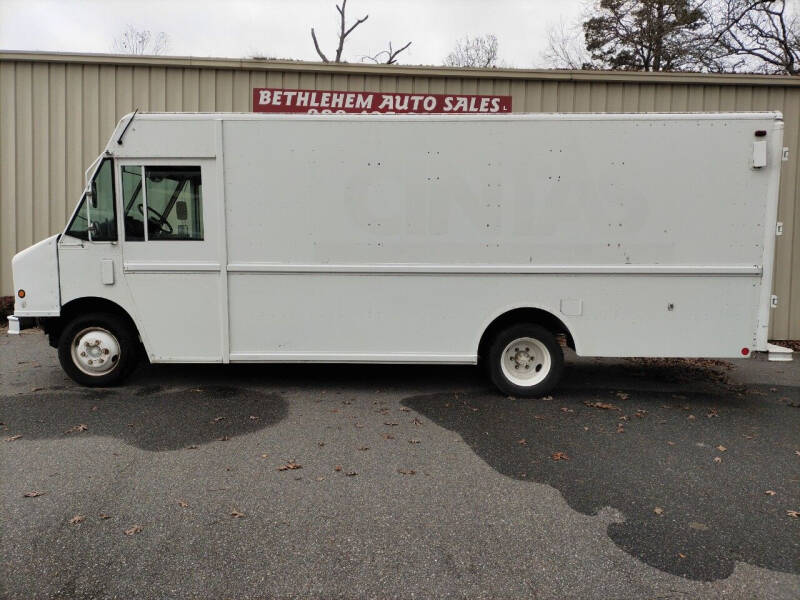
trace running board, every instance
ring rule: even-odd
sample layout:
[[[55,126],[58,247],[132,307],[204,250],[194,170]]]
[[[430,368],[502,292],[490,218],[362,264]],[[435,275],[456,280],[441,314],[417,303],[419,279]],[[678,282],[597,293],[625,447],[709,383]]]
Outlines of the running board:
[[[793,360],[793,353],[792,349],[771,343],[767,343],[768,361],[778,361],[787,362]]]

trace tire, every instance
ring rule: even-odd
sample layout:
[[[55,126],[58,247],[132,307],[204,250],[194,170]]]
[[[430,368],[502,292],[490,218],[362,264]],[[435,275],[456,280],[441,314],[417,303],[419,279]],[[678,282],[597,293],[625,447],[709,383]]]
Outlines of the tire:
[[[550,392],[558,383],[563,373],[564,361],[563,351],[553,334],[538,324],[520,323],[497,332],[489,347],[487,358],[487,366],[490,378],[496,387],[503,393],[510,396],[530,398],[543,396]]]
[[[69,377],[81,385],[92,387],[104,387],[118,384],[134,370],[139,358],[139,348],[138,337],[126,320],[117,315],[109,313],[93,313],[76,317],[66,325],[59,338],[58,353],[60,364]]]

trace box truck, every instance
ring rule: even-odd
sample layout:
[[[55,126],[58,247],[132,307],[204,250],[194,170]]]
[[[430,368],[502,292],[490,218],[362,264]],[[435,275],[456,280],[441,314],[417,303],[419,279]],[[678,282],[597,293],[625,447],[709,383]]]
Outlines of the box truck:
[[[228,363],[295,362],[484,364],[492,381],[505,395],[534,397],[550,392],[562,373],[564,345],[585,357],[742,357],[757,351],[780,351],[767,342],[781,161],[783,121],[779,112],[698,114],[517,114],[490,116],[376,115],[135,114],[124,117],[87,175],[87,186],[64,231],[21,252],[12,259],[16,300],[9,330],[13,335],[34,317],[49,337],[66,372],[81,385],[104,386],[123,380],[143,353],[152,363]]]

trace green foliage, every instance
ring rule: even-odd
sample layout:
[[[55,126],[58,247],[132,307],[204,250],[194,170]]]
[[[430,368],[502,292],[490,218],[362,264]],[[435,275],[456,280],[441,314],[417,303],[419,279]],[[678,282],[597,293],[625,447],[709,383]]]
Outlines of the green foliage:
[[[587,49],[591,55],[591,67],[608,69],[652,71],[667,71],[691,68],[695,63],[695,48],[692,42],[696,32],[706,24],[706,16],[702,8],[703,0],[600,0],[595,8],[594,15],[584,22],[583,27]]]

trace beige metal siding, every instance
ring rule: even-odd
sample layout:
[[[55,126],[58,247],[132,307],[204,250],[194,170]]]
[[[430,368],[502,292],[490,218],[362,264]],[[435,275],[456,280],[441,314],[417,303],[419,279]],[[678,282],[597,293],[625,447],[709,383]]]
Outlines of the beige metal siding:
[[[797,186],[800,163],[800,78],[762,76],[489,70],[351,65],[180,58],[141,58],[105,55],[82,55],[0,52],[0,296],[13,294],[9,261],[15,252],[62,229],[81,192],[85,167],[98,155],[120,117],[138,108],[143,111],[250,111],[253,87],[447,93],[510,94],[515,112],[618,112],[754,110],[781,110],[785,118],[785,143],[792,151],[782,173],[779,218],[784,224],[784,235],[777,240],[774,292],[781,298],[772,320],[772,338],[800,339],[800,193]]]

